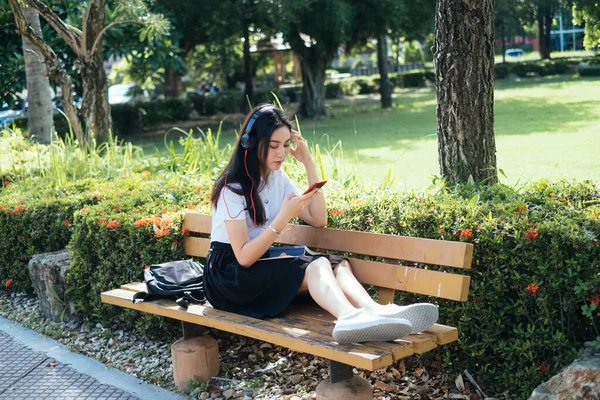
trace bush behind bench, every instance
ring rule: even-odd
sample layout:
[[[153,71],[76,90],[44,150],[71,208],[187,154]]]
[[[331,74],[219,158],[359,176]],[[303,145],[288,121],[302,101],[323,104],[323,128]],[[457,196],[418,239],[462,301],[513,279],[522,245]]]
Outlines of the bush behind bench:
[[[488,189],[465,185],[451,190],[438,183],[427,196],[361,188],[328,191],[329,227],[471,242],[475,245],[470,296],[466,303],[442,301],[440,305],[440,322],[460,328],[460,344],[440,348],[436,353],[448,366],[457,370],[468,369],[478,381],[486,383],[492,393],[509,392],[512,396],[525,397],[538,384],[572,360],[584,340],[595,339],[600,320],[594,305],[600,293],[600,192],[593,182],[570,183],[540,181],[520,190],[500,185]],[[97,318],[105,325],[125,323],[158,335],[173,336],[178,330],[178,324],[161,318],[145,316],[100,303],[100,293],[130,281],[141,280],[144,265],[183,257],[181,222],[185,209],[209,212],[208,199],[211,182],[200,177],[193,179],[179,175],[142,172],[128,179],[105,182],[90,180],[62,189],[42,188],[35,193],[21,193],[16,185],[0,191],[0,280],[13,279],[14,288],[31,288],[26,270],[28,258],[35,253],[56,250],[68,243],[74,258],[69,274],[75,299],[89,318]],[[398,302],[429,301],[426,297],[398,293]],[[589,309],[589,317],[583,316],[582,307]]]

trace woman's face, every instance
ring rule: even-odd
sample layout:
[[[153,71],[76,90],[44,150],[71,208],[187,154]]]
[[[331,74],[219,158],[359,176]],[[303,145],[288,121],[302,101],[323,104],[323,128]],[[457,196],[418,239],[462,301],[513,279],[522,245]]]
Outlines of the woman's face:
[[[276,170],[280,169],[290,150],[290,146],[291,134],[290,129],[286,126],[282,126],[274,130],[270,139],[267,157],[263,166],[268,170]]]

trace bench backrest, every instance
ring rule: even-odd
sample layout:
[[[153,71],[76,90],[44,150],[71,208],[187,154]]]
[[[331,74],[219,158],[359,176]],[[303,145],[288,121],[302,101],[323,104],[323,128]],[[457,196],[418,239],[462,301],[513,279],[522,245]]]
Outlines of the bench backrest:
[[[293,245],[305,245],[314,249],[323,249],[358,255],[384,258],[383,262],[366,260],[349,257],[354,274],[361,283],[372,285],[379,287],[379,303],[394,302],[394,290],[398,290],[458,301],[467,301],[470,280],[469,276],[422,268],[422,264],[469,269],[472,261],[473,245],[468,243],[408,237],[403,236],[303,226],[296,226],[276,241],[279,243]],[[186,212],[182,229],[198,234],[211,235],[212,216]],[[210,238],[187,236],[184,243],[186,255],[206,258],[210,245]]]

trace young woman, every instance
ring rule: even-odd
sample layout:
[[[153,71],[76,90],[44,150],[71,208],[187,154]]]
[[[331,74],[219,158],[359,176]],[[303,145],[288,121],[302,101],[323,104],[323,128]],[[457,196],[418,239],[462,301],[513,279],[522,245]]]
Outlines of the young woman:
[[[211,244],[204,273],[205,294],[214,308],[258,318],[274,317],[283,312],[298,294],[308,293],[318,304],[337,318],[333,333],[333,339],[340,343],[393,340],[426,329],[437,320],[438,310],[434,305],[425,303],[402,307],[392,304],[383,306],[376,303],[356,279],[347,260],[336,256],[309,256],[268,258],[268,250],[275,240],[284,233],[289,221],[297,216],[314,227],[324,227],[328,221],[324,195],[319,188],[302,195],[281,168],[289,153],[305,167],[309,187],[319,180],[308,146],[300,134],[292,128],[292,124],[284,112],[272,105],[261,105],[250,112],[243,125],[231,159],[215,184],[211,197],[213,208]],[[293,139],[295,147],[290,146]]]

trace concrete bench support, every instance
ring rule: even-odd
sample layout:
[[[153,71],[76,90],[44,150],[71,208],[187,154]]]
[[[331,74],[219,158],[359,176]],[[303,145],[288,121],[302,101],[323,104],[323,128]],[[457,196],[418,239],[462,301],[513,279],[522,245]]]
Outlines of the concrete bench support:
[[[369,382],[364,378],[354,375],[352,370],[352,366],[333,361],[330,361],[329,371],[331,379],[322,381],[316,388],[317,400],[373,400],[373,389]]]
[[[188,382],[195,378],[200,381],[207,382],[214,376],[218,376],[220,369],[218,342],[213,338],[209,336],[197,336],[202,332],[202,327],[184,322],[183,323],[183,338],[176,341],[171,348],[172,358],[173,372],[175,384],[179,389],[187,390]]]

